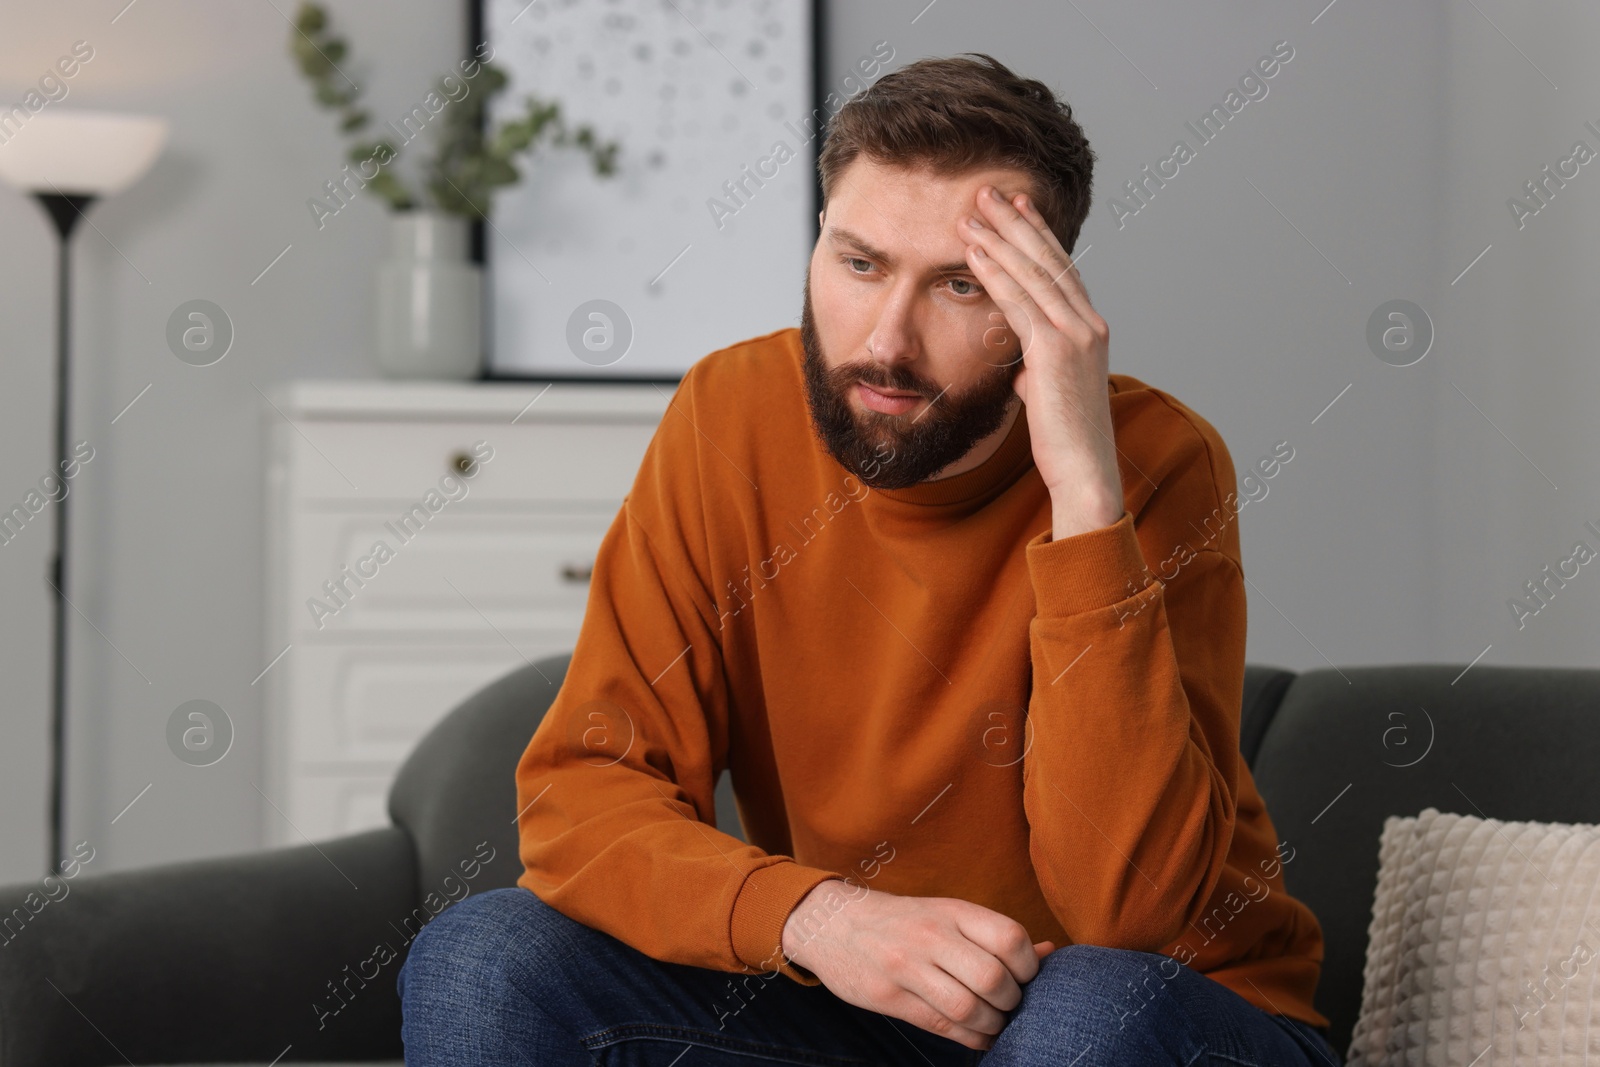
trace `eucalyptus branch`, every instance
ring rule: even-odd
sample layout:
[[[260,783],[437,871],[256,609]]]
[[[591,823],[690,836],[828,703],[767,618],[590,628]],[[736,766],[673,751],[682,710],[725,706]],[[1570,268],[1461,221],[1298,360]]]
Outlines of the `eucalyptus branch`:
[[[303,1],[296,15],[295,32],[290,39],[291,50],[304,76],[312,83],[315,100],[324,107],[341,110],[340,128],[342,132],[351,133],[364,127],[369,118],[368,114],[355,106],[361,90],[343,75],[336,64],[348,56],[348,43],[329,32],[327,14],[320,5]]]
[[[446,78],[439,79],[432,94],[449,104],[429,111],[444,114],[435,131],[435,152],[424,167],[426,192],[438,210],[460,216],[487,215],[495,189],[515,184],[522,177],[516,159],[534,152],[542,141],[554,146],[578,148],[588,155],[597,176],[615,175],[618,142],[601,142],[589,124],[569,129],[561,115],[559,103],[526,96],[524,113],[499,124],[492,132],[486,132],[489,103],[510,81],[504,71],[486,61],[465,77],[476,82],[476,91],[451,92]],[[325,9],[313,0],[301,0],[290,42],[291,52],[311,86],[317,104],[339,113],[340,132],[353,135],[367,126],[370,115],[357,105],[362,91],[346,79],[337,65],[349,56],[348,42],[332,33]],[[351,163],[378,166],[370,178],[362,165],[363,187],[386,201],[393,210],[407,210],[418,206],[419,200],[387,166],[401,149],[385,138],[354,140],[347,155]]]

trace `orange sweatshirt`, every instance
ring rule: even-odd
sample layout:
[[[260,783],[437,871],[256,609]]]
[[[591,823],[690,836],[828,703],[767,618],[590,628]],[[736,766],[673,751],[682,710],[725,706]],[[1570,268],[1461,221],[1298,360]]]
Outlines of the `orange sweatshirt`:
[[[819,983],[781,955],[781,929],[797,902],[825,878],[898,894],[964,898],[1016,919],[1033,939],[1160,951],[1216,980],[1266,1011],[1327,1025],[1311,1004],[1323,953],[1322,929],[1308,907],[1285,892],[1281,871],[1294,852],[1279,840],[1238,748],[1247,619],[1231,458],[1217,430],[1178,400],[1127,375],[1110,374],[1110,398],[1126,511],[1113,525],[1053,541],[1050,498],[1033,463],[1025,410],[998,450],[974,470],[897,490],[870,490],[814,438],[804,391],[799,331],[792,326],[707,355],[685,373],[596,558],[585,615],[565,680],[516,768],[523,887],[572,918],[664,961]],[[728,767],[748,844],[716,828],[714,788]]]

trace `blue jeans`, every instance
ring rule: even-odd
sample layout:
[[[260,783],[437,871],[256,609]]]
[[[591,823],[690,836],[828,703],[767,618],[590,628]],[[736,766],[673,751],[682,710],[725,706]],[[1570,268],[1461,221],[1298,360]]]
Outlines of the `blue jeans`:
[[[750,1064],[866,1065],[1071,1065],[1229,1064],[1250,1067],[1343,1067],[1320,1031],[1306,1023],[1263,1011],[1225,987],[1164,955],[1083,945],[1066,946],[1045,957],[989,1051],[979,1051],[901,1020],[854,1006],[821,985],[808,987],[773,973],[745,975],[658,961],[610,936],[567,917],[524,888],[508,887],[471,895],[438,915],[416,937],[397,979],[403,1014],[402,1034],[407,1065],[607,1065],[649,1067]]]

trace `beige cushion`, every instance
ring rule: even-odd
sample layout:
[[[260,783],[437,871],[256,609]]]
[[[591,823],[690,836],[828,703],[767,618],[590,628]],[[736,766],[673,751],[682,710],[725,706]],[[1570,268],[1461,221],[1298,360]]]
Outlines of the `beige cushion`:
[[[1380,867],[1369,933],[1361,1011],[1347,1057],[1348,1066],[1437,1065],[1484,1067],[1500,1064],[1575,1065],[1600,1062],[1600,827],[1592,825],[1500,821],[1425,809],[1415,817],[1388,817],[1380,839]]]

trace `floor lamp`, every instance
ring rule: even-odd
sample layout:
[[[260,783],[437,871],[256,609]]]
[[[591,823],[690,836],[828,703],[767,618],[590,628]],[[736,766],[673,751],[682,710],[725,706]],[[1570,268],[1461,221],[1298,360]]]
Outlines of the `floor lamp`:
[[[116,194],[142,176],[154,162],[165,141],[167,126],[163,119],[110,113],[58,109],[49,106],[35,114],[20,105],[0,128],[0,180],[36,198],[53,221],[58,237],[57,319],[55,448],[57,465],[52,471],[59,480],[68,465],[71,366],[69,339],[70,313],[70,238],[77,221],[96,199]],[[48,579],[54,590],[53,667],[50,736],[51,753],[49,871],[56,872],[64,858],[66,639],[66,574],[69,489],[62,478],[64,492],[56,503],[55,548]]]

